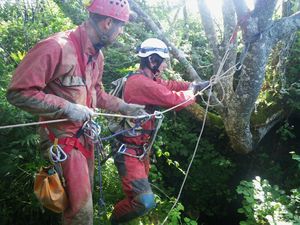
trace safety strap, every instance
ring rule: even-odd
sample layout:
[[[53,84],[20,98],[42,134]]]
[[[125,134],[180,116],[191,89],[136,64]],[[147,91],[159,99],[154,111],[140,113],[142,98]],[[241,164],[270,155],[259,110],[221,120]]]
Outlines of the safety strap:
[[[66,137],[64,138],[60,138],[58,141],[59,144],[62,144],[66,146],[63,148],[66,153],[70,153],[73,148],[75,148],[79,150],[86,158],[91,158],[92,156],[92,151],[88,150],[81,144],[79,139],[78,138],[70,137]]]
[[[137,158],[142,161],[145,156],[149,156],[150,153],[153,145],[155,141],[158,131],[160,128],[162,124],[164,117],[162,113],[161,115],[157,117],[158,121],[157,125],[154,131],[155,131],[151,136],[151,141],[148,143],[146,143],[143,145],[142,146],[129,144],[127,143],[121,142],[121,145],[117,152],[121,154],[122,154],[136,158]],[[130,148],[131,149],[142,149],[143,151],[141,155],[133,155],[125,151]]]
[[[72,149],[76,148],[78,150],[87,158],[91,158],[92,156],[92,151],[86,149],[81,143],[78,137],[63,137],[62,138],[58,138],[58,145],[64,145],[63,149],[65,152],[66,153],[70,153]],[[41,126],[44,127],[49,138],[53,143],[55,139],[56,139],[56,137],[53,132],[51,132],[45,124]]]

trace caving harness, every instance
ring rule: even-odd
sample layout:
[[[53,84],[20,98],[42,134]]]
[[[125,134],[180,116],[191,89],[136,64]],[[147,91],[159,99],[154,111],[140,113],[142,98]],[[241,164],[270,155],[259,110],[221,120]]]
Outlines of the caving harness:
[[[149,155],[164,116],[160,113],[156,112],[150,118],[150,116],[139,119],[130,120],[126,118],[110,120],[109,122],[109,126],[111,133],[113,134],[107,137],[101,138],[101,128],[99,124],[92,120],[86,121],[80,129],[76,133],[74,137],[56,137],[54,133],[49,129],[47,125],[42,125],[48,136],[49,140],[53,143],[49,150],[49,158],[53,166],[54,171],[58,173],[61,183],[58,185],[65,187],[65,182],[61,166],[61,163],[68,159],[68,154],[74,149],[79,151],[88,159],[93,157],[93,151],[86,147],[81,141],[82,134],[86,138],[90,140],[86,145],[93,144],[97,157],[100,188],[99,193],[99,213],[102,214],[106,212],[106,208],[103,195],[102,184],[101,165],[105,163],[107,159],[116,153],[124,154],[142,160]],[[150,135],[149,144],[148,143],[141,146],[134,146],[130,144],[121,143],[120,147],[116,150],[108,153],[103,146],[102,141],[105,141],[115,137],[120,141],[125,137],[134,137],[146,133]],[[76,52],[77,58],[82,74],[85,74],[85,66],[83,62],[83,57],[81,53],[77,39],[72,32],[70,34],[70,38],[74,45]],[[137,73],[132,73],[118,80],[116,87],[111,94],[118,97],[122,97],[126,80],[131,76],[137,74],[142,74],[139,72]],[[152,130],[143,130],[142,125],[150,119],[157,119],[156,129]],[[139,149],[140,154],[134,155],[127,152],[127,148],[135,149]],[[87,99],[87,104],[89,103],[89,99]],[[51,172],[53,170],[47,170]],[[65,209],[64,207],[61,211]]]
[[[162,122],[164,118],[164,115],[156,112],[154,112],[157,123],[154,130],[153,129],[150,135],[149,143],[146,143],[140,146],[135,145],[122,142],[123,141],[118,141],[120,142],[120,146],[117,151],[117,153],[122,154],[142,160],[151,153],[152,148],[157,135],[159,129],[160,129]],[[127,152],[128,149],[132,149],[136,150],[137,155],[132,154]],[[142,131],[140,131],[140,132],[138,135],[144,132]],[[153,155],[154,157],[155,159],[155,155]]]
[[[101,138],[101,126],[93,120],[86,121],[80,129],[76,133],[75,137],[62,137],[58,138],[46,125],[42,125],[46,132],[50,141],[53,143],[48,150],[49,158],[53,165],[53,169],[59,176],[61,182],[60,187],[61,185],[60,191],[64,193],[65,182],[62,171],[61,163],[68,159],[68,155],[74,149],[79,151],[87,158],[91,158],[93,155],[93,151],[88,149],[81,143],[80,138],[83,135],[90,140],[94,147],[96,154],[98,163],[99,185],[100,186],[99,193],[99,215],[106,213],[106,209],[103,192],[102,185],[101,165],[105,163],[107,160],[109,158],[117,152],[123,154],[138,158],[141,160],[149,154],[159,128],[162,122],[163,116],[162,114],[158,114],[154,117],[158,118],[158,124],[151,141],[150,145],[143,145],[142,154],[138,156],[130,154],[126,152],[127,147],[124,143],[117,151],[112,151],[108,153],[103,146],[102,142],[126,133],[135,134],[135,129],[140,128],[142,124],[150,119],[150,117],[146,117],[145,119],[137,119],[135,122],[135,126],[131,128],[119,131],[107,137]],[[43,205],[53,211],[53,207],[49,207],[42,202]],[[62,212],[66,206],[60,211],[56,210],[55,212]]]
[[[150,107],[146,107],[146,110],[154,112],[152,117],[148,117],[141,121],[124,118],[113,118],[109,119],[108,127],[110,131],[113,135],[118,134],[117,136],[118,148],[111,153],[114,154],[122,154],[142,160],[150,153],[158,132],[164,119],[164,115]],[[124,88],[127,81],[129,77],[137,75],[142,75],[146,76],[141,70],[136,72],[132,72],[127,75],[116,80],[111,83],[113,89],[108,93],[119,98],[124,99]],[[150,137],[148,142],[142,145],[137,145],[128,143],[123,139],[139,136],[139,135],[148,134]],[[155,119],[155,129],[147,130],[142,128],[142,124],[151,119]],[[129,149],[132,149],[136,151],[136,154],[132,154],[126,151]]]

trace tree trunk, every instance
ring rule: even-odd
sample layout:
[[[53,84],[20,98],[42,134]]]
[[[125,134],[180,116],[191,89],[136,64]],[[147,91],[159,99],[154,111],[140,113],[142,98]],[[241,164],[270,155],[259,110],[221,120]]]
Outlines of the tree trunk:
[[[234,71],[230,71],[229,76],[217,83],[214,88],[215,96],[222,96],[225,90],[225,96],[219,106],[215,108],[221,116],[223,120],[226,131],[230,139],[232,148],[237,152],[242,153],[248,153],[255,149],[259,142],[263,137],[282,117],[283,113],[279,112],[269,116],[263,125],[258,127],[254,124],[250,124],[250,120],[258,97],[264,82],[269,57],[273,49],[277,42],[294,34],[300,27],[300,13],[277,20],[272,19],[275,9],[276,1],[272,0],[257,0],[255,6],[254,10],[250,12],[246,5],[244,0],[224,0],[223,11],[223,18],[224,30],[221,40],[219,41],[212,18],[205,4],[205,0],[198,0],[198,4],[203,26],[208,40],[214,56],[214,74],[220,75],[239,62],[244,63],[233,80]],[[156,26],[149,16],[145,14],[141,8],[132,0],[130,2],[133,10],[137,12],[151,28],[162,40],[172,47],[172,54],[181,62],[188,73],[191,79],[197,79],[197,74],[185,57],[167,38],[163,31]],[[245,50],[238,53],[236,35],[239,26],[242,32],[242,43]],[[230,51],[226,61],[221,65],[224,54],[229,47]]]
[[[242,30],[244,45],[250,45],[250,46],[243,64],[243,70],[238,79],[236,88],[231,92],[229,91],[233,89],[227,89],[226,95],[231,97],[224,99],[224,103],[225,109],[219,112],[222,116],[227,133],[231,141],[231,146],[236,152],[243,153],[248,153],[255,149],[259,142],[267,132],[275,123],[281,119],[283,114],[279,112],[268,117],[264,126],[252,131],[256,124],[250,124],[250,119],[257,99],[262,87],[265,77],[266,68],[270,54],[275,44],[284,37],[290,37],[296,30],[300,28],[300,24],[299,13],[287,18],[283,18],[277,21],[272,20],[273,13],[275,9],[275,2],[266,0],[257,0],[254,11],[245,10],[245,6],[241,0],[235,2],[237,18],[247,17],[247,21],[243,21],[240,25]],[[242,15],[242,12],[246,12],[246,14]]]

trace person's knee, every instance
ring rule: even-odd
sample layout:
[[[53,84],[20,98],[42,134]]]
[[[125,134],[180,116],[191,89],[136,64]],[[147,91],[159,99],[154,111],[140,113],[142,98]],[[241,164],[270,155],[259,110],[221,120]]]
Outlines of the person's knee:
[[[140,206],[137,207],[141,208],[138,210],[138,213],[139,215],[143,215],[148,212],[152,209],[156,207],[155,198],[153,193],[145,193],[138,195],[135,199],[136,203]]]

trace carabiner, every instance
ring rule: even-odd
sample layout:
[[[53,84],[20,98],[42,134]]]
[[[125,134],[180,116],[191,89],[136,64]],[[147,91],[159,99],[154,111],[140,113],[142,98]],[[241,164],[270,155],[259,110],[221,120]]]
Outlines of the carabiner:
[[[147,152],[145,145],[147,144],[144,144],[143,149],[143,154],[139,156],[131,154],[126,152],[127,149],[126,144],[122,144],[118,150],[117,153],[125,155],[142,160],[146,154]]]
[[[101,126],[94,121],[92,120],[88,120],[90,121],[86,121],[82,127],[85,136],[91,139],[94,143],[98,142],[99,137],[101,132]]]
[[[67,155],[64,151],[58,144],[58,140],[59,139],[55,138],[54,143],[49,149],[49,155],[50,161],[52,161],[54,163],[58,163],[62,162],[66,160],[68,156]]]

